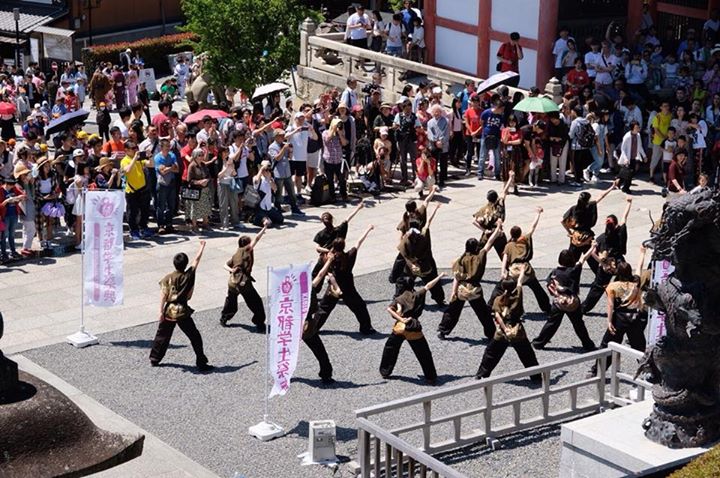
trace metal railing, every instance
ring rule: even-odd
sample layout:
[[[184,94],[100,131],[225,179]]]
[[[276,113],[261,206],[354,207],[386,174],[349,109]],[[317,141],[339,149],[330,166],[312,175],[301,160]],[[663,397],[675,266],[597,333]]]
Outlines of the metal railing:
[[[650,389],[652,385],[620,371],[622,358],[636,362],[644,354],[622,345],[611,343],[609,348],[587,353],[571,358],[467,383],[452,386],[375,406],[357,410],[359,464],[360,477],[392,477],[394,468],[396,477],[415,477],[415,469],[424,477],[427,470],[433,470],[433,476],[464,477],[430,455],[486,441],[490,444],[499,437],[601,411],[610,405],[621,406],[644,400],[646,389]],[[422,420],[389,430],[371,421],[370,417],[390,412],[395,413],[417,405],[422,406]],[[533,375],[541,375],[543,385],[537,390],[530,390],[525,394],[502,400],[494,400],[493,392],[498,386]],[[597,366],[597,375],[560,385],[551,385],[551,373],[572,366],[594,362]],[[464,408],[439,416],[433,416],[433,401],[453,396],[453,404],[474,403],[475,399],[466,395],[474,392],[482,392],[485,404],[471,408]],[[540,414],[531,418],[523,418],[523,405],[540,403]],[[627,383],[637,387],[636,399],[621,396],[620,383]],[[484,426],[463,433],[463,423],[479,416]],[[560,408],[551,408],[551,396],[566,395],[568,405]],[[414,444],[400,436],[419,431],[423,442]],[[591,396],[580,402],[577,391],[587,387],[593,389]],[[508,407],[511,411],[509,420],[500,420],[497,411]],[[449,437],[440,432],[433,434],[433,429],[451,424]],[[612,358],[608,376],[607,362]],[[606,382],[610,378],[609,388]]]

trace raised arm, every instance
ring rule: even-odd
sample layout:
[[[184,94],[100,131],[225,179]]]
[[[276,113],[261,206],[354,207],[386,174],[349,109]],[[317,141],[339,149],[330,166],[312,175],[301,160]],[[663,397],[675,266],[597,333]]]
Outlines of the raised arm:
[[[425,228],[429,228],[437,212],[441,205],[442,204],[437,204],[427,221]]]
[[[585,263],[591,255],[595,255],[595,253],[597,246],[597,242],[593,240],[591,247],[583,254],[582,254],[577,263],[577,264],[581,264],[581,265]]]
[[[267,225],[264,225],[263,227],[258,233],[252,241],[250,245],[251,249],[254,249],[257,244],[263,236],[265,233],[267,229]]]
[[[426,208],[428,207],[434,196],[438,190],[438,186],[436,185],[435,184],[424,201],[424,204]]]
[[[424,286],[425,291],[428,292],[446,275],[443,271],[443,273],[441,273],[435,278],[429,282]]]
[[[200,246],[196,255],[191,264],[191,267],[196,270],[198,266],[206,246],[206,241],[202,240],[200,242]]]
[[[369,225],[365,232],[363,234],[359,239],[355,247],[358,249],[360,248],[365,240],[368,236],[370,232],[374,229],[374,225]]]
[[[508,256],[507,254],[503,254],[501,266],[501,279],[505,279],[507,276],[507,270]]]
[[[618,184],[617,180],[612,183],[612,184],[609,188],[601,193],[596,199],[596,203],[600,202],[608,196],[613,190],[617,188]]]
[[[646,254],[647,252],[647,248],[643,245],[641,243],[640,250],[640,254],[637,265],[635,270],[637,275],[640,276],[644,268]]]
[[[344,221],[349,223],[359,212],[359,211],[365,207],[363,201],[361,201],[358,205],[348,217],[348,218]]]
[[[483,249],[486,253],[491,250],[495,241],[499,235],[502,231],[502,220],[498,220],[496,228],[488,239]]]
[[[533,222],[528,231],[527,236],[531,236],[535,231],[539,222],[541,216],[543,212],[544,211],[542,207],[537,207],[536,210],[536,216]]]
[[[313,289],[319,287],[322,282],[329,271],[331,267],[334,257],[331,255],[329,255],[326,260],[324,265],[315,278],[313,279],[312,284]]]
[[[633,201],[632,196],[627,195],[629,196],[626,196],[626,207],[625,209],[622,217],[619,224],[620,226],[625,225],[629,216],[630,210],[631,212],[632,202]]]
[[[504,187],[500,195],[499,200],[504,200],[506,197],[513,183],[514,183],[515,173],[514,171],[510,171],[508,174],[508,179],[504,186]]]

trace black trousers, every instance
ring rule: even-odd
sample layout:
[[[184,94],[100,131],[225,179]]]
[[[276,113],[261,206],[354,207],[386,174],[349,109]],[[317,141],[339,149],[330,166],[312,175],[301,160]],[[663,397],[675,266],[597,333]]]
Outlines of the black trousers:
[[[208,364],[208,360],[204,353],[202,338],[191,316],[177,321],[163,320],[159,322],[157,331],[155,336],[150,354],[150,362],[159,363],[164,357],[168,349],[176,324],[180,329],[189,339],[196,356],[196,366]]]
[[[483,333],[489,340],[495,335],[496,327],[488,307],[483,297],[468,301],[483,328]],[[438,332],[449,335],[458,323],[465,301],[458,299],[451,301],[443,315],[442,319],[438,327]]]
[[[343,199],[347,197],[347,185],[344,173],[342,171],[342,163],[338,164],[332,164],[324,161],[325,174],[330,185],[331,198],[334,200],[336,198],[335,187],[335,180],[339,183],[340,194]]]
[[[131,232],[137,232],[148,228],[148,222],[150,203],[150,194],[148,189],[145,188],[141,190],[133,193],[126,193],[127,213],[128,225]]]
[[[540,308],[544,313],[549,314],[551,310],[551,306],[549,297],[544,289],[536,277],[532,277],[526,281],[523,285],[531,289],[537,301]],[[488,302],[490,308],[497,297],[502,294],[501,284],[498,282],[492,292]]]
[[[615,335],[606,330],[601,341],[600,348],[606,348],[610,342],[621,344],[626,335],[631,348],[640,351],[645,352],[646,347],[645,328],[647,324],[647,312],[640,312],[638,318],[630,324],[624,325],[620,323],[613,316],[613,324],[616,330]],[[606,362],[606,367],[610,366],[612,362],[612,356],[609,356]],[[593,374],[598,369],[595,364],[592,368]]]
[[[545,346],[552,338],[560,327],[564,315],[567,315],[577,336],[580,340],[583,347],[587,351],[595,350],[595,345],[590,337],[584,322],[582,310],[581,306],[575,312],[564,312],[553,305],[549,314],[546,322],[537,337],[532,341],[533,345],[537,345],[541,347]]]
[[[390,283],[396,283],[399,278],[405,276],[411,277],[407,271],[407,264],[405,258],[399,253],[393,264],[389,278]],[[443,303],[445,299],[444,291],[440,282],[438,282],[430,291],[432,299],[438,303]],[[437,267],[433,257],[432,262],[432,268],[429,274],[425,277],[420,278],[423,283],[426,284],[430,282],[438,276]],[[399,296],[403,292],[398,285],[396,286],[395,297]]]
[[[262,300],[251,282],[239,291],[229,287],[223,308],[221,312],[221,318],[226,321],[231,320],[238,310],[238,296],[242,296],[246,304],[252,313],[252,323],[259,327],[265,327],[266,316]]]
[[[303,338],[303,340],[310,349],[320,365],[319,377],[322,379],[328,379],[332,377],[333,369],[324,345],[318,333],[316,333],[311,337],[307,338]]]
[[[481,378],[489,377],[494,369],[498,364],[507,350],[508,346],[512,346],[523,364],[527,368],[539,365],[534,351],[530,343],[527,338],[511,343],[504,339],[497,340],[493,338],[486,348],[476,375],[476,377]]]
[[[341,287],[342,291],[341,299],[355,316],[359,324],[361,333],[366,333],[372,330],[372,325],[368,310],[364,300],[360,295],[354,286],[349,287]],[[318,331],[322,328],[339,301],[340,300],[331,294],[326,293],[320,301],[315,317],[318,322]]]
[[[588,244],[583,246],[577,246],[571,243],[570,244],[567,250],[573,255],[573,260],[577,262],[583,254],[587,252],[590,248],[592,244]],[[587,263],[593,272],[597,274],[599,264],[592,256],[587,259]]]
[[[498,236],[493,244],[493,248],[496,252],[501,260],[502,260],[503,255],[505,247],[507,244],[507,237],[504,232]],[[480,247],[484,247],[486,243],[484,240]]]
[[[383,377],[387,377],[391,375],[396,364],[402,344],[407,339],[403,336],[392,333],[388,338],[384,347],[380,367],[380,372]],[[427,341],[424,337],[414,340],[408,340],[409,343],[422,369],[426,380],[433,381],[437,379],[437,374],[431,352]]]
[[[598,267],[597,269],[595,278],[585,299],[581,305],[582,312],[585,314],[591,312],[603,295],[607,286],[610,282],[613,276],[607,272],[601,267]]]
[[[449,153],[445,153],[438,149],[433,150],[433,155],[437,162],[439,174],[438,175],[438,185],[443,188],[447,179]]]

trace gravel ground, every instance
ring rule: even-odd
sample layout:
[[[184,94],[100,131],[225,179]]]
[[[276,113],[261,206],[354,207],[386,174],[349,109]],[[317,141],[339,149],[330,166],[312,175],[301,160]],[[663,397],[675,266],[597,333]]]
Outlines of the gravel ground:
[[[408,346],[404,344],[393,380],[382,380],[378,371],[383,345],[392,323],[384,310],[393,292],[385,271],[357,277],[357,287],[367,302],[374,325],[381,333],[369,339],[357,334],[357,322],[344,306],[337,307],[322,333],[335,370],[336,385],[324,388],[317,377],[318,365],[304,344],[289,395],[270,401],[270,417],[289,432],[285,437],[265,444],[247,435],[247,429],[261,420],[263,413],[263,338],[250,332],[249,315],[244,305],[227,330],[218,325],[219,309],[197,312],[195,318],[206,345],[206,353],[217,369],[211,374],[195,374],[193,353],[185,336],[177,331],[162,367],[150,368],[147,357],[155,329],[154,323],[103,334],[100,345],[79,351],[63,343],[26,352],[25,355],[121,415],[145,429],[219,475],[229,477],[238,472],[246,478],[352,476],[345,465],[335,472],[320,466],[301,466],[297,455],[307,450],[308,421],[330,419],[337,423],[337,454],[345,460],[356,459],[356,434],[353,410],[434,389],[423,384],[420,368]],[[444,461],[470,476],[517,477],[523,476],[556,477],[560,454],[559,426],[549,426],[503,438],[501,448],[493,451],[480,444],[438,456]],[[467,305],[453,335],[443,342],[434,335],[442,313],[430,305],[421,319],[443,384],[454,384],[472,380],[486,343],[472,311]],[[574,356],[582,350],[567,319],[548,348],[537,353],[540,364]],[[530,337],[537,335],[544,321],[530,290],[525,291],[526,328]],[[483,402],[479,393],[433,403],[434,417],[458,407],[478,406]],[[585,320],[591,335],[599,344],[604,328],[604,302]],[[389,427],[418,420],[421,414],[396,413],[378,416],[373,420]],[[503,399],[528,391],[529,381],[521,380],[495,390],[496,398]],[[553,383],[563,383],[583,377],[586,365],[554,373]],[[517,356],[510,348],[495,373],[522,368]],[[464,433],[482,424],[481,420],[469,420]],[[583,275],[583,298],[591,277],[589,270]],[[488,270],[486,280],[498,280],[498,270]],[[523,417],[535,416],[537,409],[529,406]],[[564,399],[558,395],[550,409],[561,406]],[[450,430],[439,427],[433,440]],[[548,271],[538,270],[538,277],[545,277]],[[485,284],[486,298],[493,286]]]

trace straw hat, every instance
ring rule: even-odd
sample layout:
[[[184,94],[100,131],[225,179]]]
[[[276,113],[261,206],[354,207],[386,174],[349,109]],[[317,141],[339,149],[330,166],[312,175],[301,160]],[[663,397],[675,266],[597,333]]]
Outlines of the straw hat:
[[[114,166],[114,163],[112,159],[108,157],[101,157],[99,163],[99,167],[98,165],[95,169],[96,171],[100,171],[105,167],[109,165]]]
[[[42,166],[51,161],[49,157],[45,156],[41,156],[43,157],[38,158],[36,165],[36,166],[39,170]]]
[[[15,165],[13,173],[14,178],[18,179],[22,176],[31,172],[22,162],[19,162]]]

